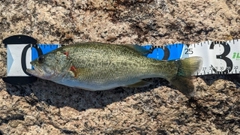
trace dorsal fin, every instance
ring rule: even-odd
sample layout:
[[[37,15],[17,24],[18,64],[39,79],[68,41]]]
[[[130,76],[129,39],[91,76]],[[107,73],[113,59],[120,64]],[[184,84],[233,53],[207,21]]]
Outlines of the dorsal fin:
[[[134,44],[136,45],[124,45],[140,53],[141,55],[146,56],[150,53],[152,53],[152,51],[147,49],[142,46],[138,45]]]

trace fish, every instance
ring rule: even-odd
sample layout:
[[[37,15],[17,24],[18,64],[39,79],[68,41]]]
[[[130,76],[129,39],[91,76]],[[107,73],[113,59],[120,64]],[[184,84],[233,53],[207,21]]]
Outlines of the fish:
[[[145,87],[151,84],[145,80],[148,78],[163,78],[170,82],[177,89],[184,94],[187,95],[193,91],[194,87],[190,77],[201,68],[202,58],[197,56],[178,60],[166,61],[168,60],[158,60],[146,57],[151,52],[138,45],[129,45],[113,44],[93,42],[88,42],[84,43],[77,43],[61,47],[49,53],[39,56],[37,59],[30,62],[34,69],[27,69],[28,73],[39,78],[52,81],[59,84],[67,86],[93,91],[107,90],[119,87]]]

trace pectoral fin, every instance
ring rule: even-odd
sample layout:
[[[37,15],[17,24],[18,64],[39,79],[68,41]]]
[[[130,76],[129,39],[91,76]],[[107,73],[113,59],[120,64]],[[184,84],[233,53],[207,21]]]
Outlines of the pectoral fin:
[[[76,78],[81,74],[83,74],[85,69],[83,68],[76,68],[75,66],[71,66],[69,70],[73,73],[74,77]]]
[[[152,82],[143,81],[142,79],[142,81],[129,85],[125,86],[128,87],[132,88],[141,87],[146,87],[150,85],[151,83]]]

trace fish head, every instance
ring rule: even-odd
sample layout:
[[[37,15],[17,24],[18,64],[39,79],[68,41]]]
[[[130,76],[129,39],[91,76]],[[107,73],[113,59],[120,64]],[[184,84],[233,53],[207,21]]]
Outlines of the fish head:
[[[63,70],[66,68],[67,64],[67,60],[66,55],[60,52],[58,52],[54,51],[56,52],[51,52],[47,54],[39,56],[36,60],[31,61],[30,63],[33,67],[33,69],[27,69],[27,72],[32,75],[43,79],[50,80],[55,80],[53,79],[63,74]]]

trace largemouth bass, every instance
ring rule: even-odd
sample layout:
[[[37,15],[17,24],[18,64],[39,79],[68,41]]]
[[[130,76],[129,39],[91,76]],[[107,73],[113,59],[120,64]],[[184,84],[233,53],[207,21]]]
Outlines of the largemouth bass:
[[[80,43],[59,48],[47,54],[41,56],[37,59],[31,62],[34,68],[35,69],[27,69],[27,72],[37,77],[55,82],[63,85],[94,91],[112,89],[118,87],[139,87],[148,85],[148,82],[145,82],[141,79],[150,78],[154,78],[158,77],[166,79],[184,94],[187,95],[193,90],[193,85],[189,77],[201,67],[201,57],[193,57],[175,61],[161,61],[145,57],[149,50],[146,50],[137,45],[118,45],[90,42],[88,43]]]

